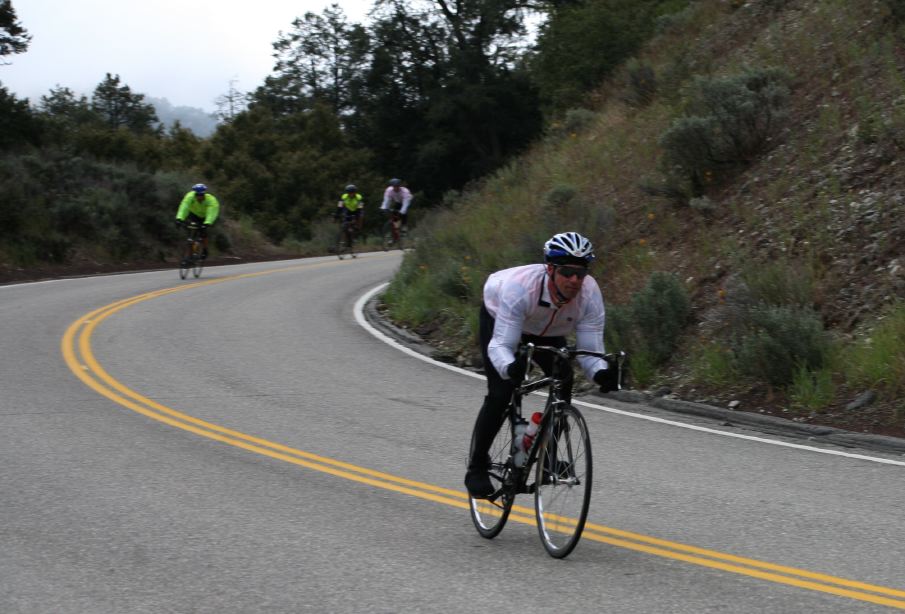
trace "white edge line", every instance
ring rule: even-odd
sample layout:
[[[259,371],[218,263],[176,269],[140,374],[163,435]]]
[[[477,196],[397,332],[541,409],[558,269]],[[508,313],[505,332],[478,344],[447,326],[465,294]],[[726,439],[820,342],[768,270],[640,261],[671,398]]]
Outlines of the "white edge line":
[[[619,415],[712,434],[825,454],[857,459],[892,465],[905,466],[905,461],[863,455],[780,441],[767,438],[728,432],[647,415],[640,414],[574,399],[573,404]],[[389,284],[383,283],[368,291],[356,301],[353,309],[356,321],[376,338],[408,355],[433,365],[470,377],[483,380],[484,376],[477,373],[438,361],[405,346],[373,327],[364,317],[364,307],[371,298],[386,288]]]

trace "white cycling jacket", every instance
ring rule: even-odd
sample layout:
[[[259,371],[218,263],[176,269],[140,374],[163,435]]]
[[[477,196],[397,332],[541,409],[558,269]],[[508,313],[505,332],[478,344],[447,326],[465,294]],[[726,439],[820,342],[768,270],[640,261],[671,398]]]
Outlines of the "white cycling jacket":
[[[391,186],[386,188],[380,210],[389,210],[391,202],[402,204],[400,212],[402,214],[406,214],[413,197],[411,193],[407,188],[403,186],[397,191]]]
[[[605,352],[603,337],[605,318],[604,302],[597,282],[590,276],[585,277],[580,294],[558,309],[550,297],[545,264],[532,264],[499,271],[490,275],[484,286],[483,297],[485,307],[495,320],[493,335],[488,347],[488,353],[492,364],[504,379],[509,379],[505,369],[515,360],[515,351],[523,333],[541,336],[565,336],[575,331],[577,349]],[[607,368],[605,360],[596,357],[580,356],[578,360],[589,380],[598,370]]]

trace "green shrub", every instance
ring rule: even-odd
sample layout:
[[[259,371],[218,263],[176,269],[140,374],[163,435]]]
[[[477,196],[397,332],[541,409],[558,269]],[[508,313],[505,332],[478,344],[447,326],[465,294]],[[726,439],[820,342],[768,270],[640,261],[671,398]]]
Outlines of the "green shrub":
[[[785,387],[793,383],[796,375],[802,368],[811,371],[819,370],[826,364],[830,349],[829,338],[818,315],[810,308],[768,305],[761,305],[748,310],[746,317],[746,328],[738,340],[736,353],[740,372],[779,387]]]
[[[650,352],[643,348],[629,354],[626,363],[626,370],[629,386],[635,388],[644,388],[651,384],[657,372],[657,364]]]
[[[905,391],[905,303],[897,303],[876,326],[869,337],[857,343],[850,353],[845,372],[847,381],[853,386],[876,389],[889,398],[902,395]]]
[[[766,149],[778,131],[786,115],[785,106],[790,94],[789,86],[790,78],[786,73],[777,69],[750,70],[737,76],[714,78],[699,78],[695,80],[685,116],[676,120],[659,140],[663,150],[662,167],[672,183],[683,185],[688,196],[701,196],[708,185],[719,179],[720,173],[746,165]]]
[[[638,345],[635,341],[635,337],[630,309],[628,307],[619,305],[606,305],[605,346],[608,351],[624,350],[631,351]]]
[[[650,360],[657,365],[664,363],[670,358],[688,321],[690,313],[690,302],[685,288],[675,275],[663,272],[654,272],[643,289],[632,298],[631,305],[632,322],[637,334],[641,341],[640,345],[650,356]]]
[[[819,411],[825,408],[832,402],[835,395],[835,387],[832,376],[832,371],[828,368],[822,368],[812,372],[802,365],[796,372],[789,390],[789,396],[794,407],[811,411]]]
[[[692,373],[695,380],[707,385],[720,387],[729,385],[737,379],[738,372],[734,356],[730,348],[717,343],[703,343],[692,350]]]
[[[690,303],[685,289],[674,275],[656,271],[651,276],[645,288],[635,295],[629,305],[606,305],[605,345],[609,351],[624,350],[629,354],[628,369],[634,386],[644,387],[652,380],[658,367],[668,360],[673,353],[690,315]]]

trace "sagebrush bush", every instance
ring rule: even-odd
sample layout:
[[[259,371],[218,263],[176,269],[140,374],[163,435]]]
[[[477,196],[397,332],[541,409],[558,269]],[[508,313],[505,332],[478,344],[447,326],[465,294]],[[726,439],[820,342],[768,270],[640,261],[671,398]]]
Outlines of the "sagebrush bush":
[[[621,350],[632,351],[634,343],[634,335],[630,310],[627,306],[617,305],[606,305],[605,344],[607,351],[612,351]]]
[[[605,345],[609,351],[620,350],[628,351],[633,382],[637,385],[644,385],[652,378],[656,369],[670,358],[675,350],[690,315],[690,302],[684,287],[675,275],[662,272],[654,272],[644,288],[633,297],[629,305],[606,305]]]
[[[631,305],[632,321],[641,340],[641,345],[649,354],[654,364],[658,365],[667,361],[671,356],[688,321],[690,314],[690,303],[686,289],[675,275],[663,272],[654,272],[643,289],[632,298]]]
[[[797,373],[803,368],[809,371],[819,370],[826,364],[831,347],[829,338],[818,315],[812,309],[789,306],[761,305],[748,310],[745,329],[738,337],[736,351],[739,369],[742,373],[767,382],[774,386],[785,387],[793,383]]]
[[[670,128],[660,136],[660,144],[663,149],[662,167],[671,183],[682,185],[689,197],[703,196],[706,187],[719,179],[721,173],[746,165],[767,149],[768,145],[778,132],[786,115],[785,107],[790,94],[789,84],[792,79],[782,70],[769,68],[749,71],[739,75],[715,78],[698,78],[694,80],[685,115],[675,120]]]

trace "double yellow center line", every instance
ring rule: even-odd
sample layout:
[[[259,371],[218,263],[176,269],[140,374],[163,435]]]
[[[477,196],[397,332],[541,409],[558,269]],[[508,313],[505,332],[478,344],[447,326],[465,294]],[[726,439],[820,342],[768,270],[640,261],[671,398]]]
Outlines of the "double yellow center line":
[[[98,325],[113,314],[139,303],[187,289],[233,280],[302,268],[296,266],[257,273],[231,276],[149,292],[115,302],[84,315],[69,326],[61,341],[61,351],[69,369],[91,389],[120,405],[147,417],[179,429],[251,452],[353,481],[462,509],[469,509],[466,493],[400,477],[311,453],[210,423],[161,404],[130,389],[109,375],[95,358],[91,346],[91,336]],[[599,525],[587,523],[582,538],[635,551],[782,584],[905,610],[905,591],[737,556]],[[534,509],[515,505],[509,520],[535,526]]]

